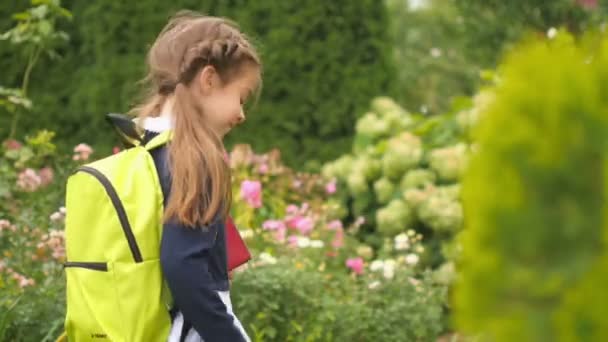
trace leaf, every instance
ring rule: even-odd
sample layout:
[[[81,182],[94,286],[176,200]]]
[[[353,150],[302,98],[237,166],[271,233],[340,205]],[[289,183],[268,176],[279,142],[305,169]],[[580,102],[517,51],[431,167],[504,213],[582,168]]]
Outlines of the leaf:
[[[41,5],[31,9],[30,12],[33,17],[37,19],[43,19],[47,16],[48,12],[48,6],[46,5]]]
[[[73,17],[72,13],[68,10],[64,8],[59,8],[58,11],[59,15],[65,18],[70,20],[74,18]]]
[[[44,36],[49,36],[53,30],[53,28],[51,24],[48,20],[42,20],[38,25],[38,31]]]
[[[26,12],[19,12],[21,13],[16,13],[12,15],[12,17],[14,20],[21,21],[25,21],[30,19],[31,17],[30,13]]]

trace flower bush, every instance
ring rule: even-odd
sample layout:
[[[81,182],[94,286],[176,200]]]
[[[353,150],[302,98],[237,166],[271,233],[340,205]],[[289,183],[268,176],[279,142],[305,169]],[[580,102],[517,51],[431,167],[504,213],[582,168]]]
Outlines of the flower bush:
[[[463,219],[459,182],[465,172],[472,146],[468,132],[476,123],[480,107],[489,102],[487,92],[483,92],[471,99],[462,99],[454,105],[453,111],[440,117],[430,117],[409,113],[387,97],[378,97],[372,101],[369,112],[356,123],[357,130],[352,152],[324,165],[321,171],[326,180],[335,181],[337,190],[336,201],[345,214],[345,222],[351,222],[361,216],[366,222],[356,236],[377,249],[382,245],[384,238],[391,238],[412,229],[425,235],[425,242],[429,247],[421,257],[425,265],[434,267],[450,261],[457,253],[447,254],[442,251],[449,249],[455,250],[453,239],[462,227]],[[445,265],[444,270],[454,269]]]
[[[63,221],[66,213],[62,205],[64,179],[75,165],[72,156],[58,154],[52,140],[54,136],[53,132],[41,131],[22,142],[12,139],[5,141],[0,150],[0,249],[2,253],[0,264],[0,340],[14,340],[41,339],[47,336],[52,337],[60,331],[63,320],[61,316],[65,302],[63,293],[64,283],[61,263],[65,260],[63,233]],[[84,162],[93,151],[89,149],[85,157],[79,150],[75,152]]]
[[[233,176],[233,217],[253,255],[253,260],[236,271],[234,282],[235,305],[249,333],[258,340],[308,339],[320,340],[349,338],[358,334],[373,339],[385,336],[390,340],[402,340],[414,336],[418,339],[431,339],[444,330],[445,286],[426,273],[419,261],[424,250],[421,241],[422,236],[412,230],[396,236],[386,236],[380,249],[356,239],[366,220],[359,216],[346,225],[346,212],[340,204],[340,182],[336,179],[328,180],[318,174],[298,172],[284,166],[277,149],[261,155],[254,154],[248,145],[238,145],[228,154]],[[3,191],[0,216],[0,246],[3,256],[0,266],[0,340],[48,340],[59,335],[63,326],[65,304],[64,279],[61,264],[65,259],[63,240],[63,221],[67,211],[62,207],[65,181],[72,170],[96,157],[90,145],[80,144],[68,153],[59,153],[52,143],[53,133],[42,132],[22,142],[10,140],[3,143],[1,156]],[[365,330],[356,322],[361,319],[368,321]],[[409,311],[405,317],[396,313],[405,307]]]

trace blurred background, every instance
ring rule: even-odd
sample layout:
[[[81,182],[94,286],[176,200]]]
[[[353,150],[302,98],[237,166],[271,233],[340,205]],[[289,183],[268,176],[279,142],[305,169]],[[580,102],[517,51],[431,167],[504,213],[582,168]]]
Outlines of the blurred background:
[[[0,331],[0,341],[53,341],[61,332],[65,310],[64,292],[63,199],[67,176],[79,165],[120,152],[122,147],[104,115],[127,112],[142,94],[137,82],[145,76],[145,53],[170,15],[183,8],[234,19],[259,47],[264,65],[264,88],[258,103],[248,111],[246,123],[228,136],[235,199],[233,214],[255,258],[235,276],[233,293],[237,312],[254,341],[606,341],[608,334],[604,321],[608,297],[595,289],[608,285],[605,220],[608,52],[605,30],[608,2],[601,0],[366,0],[346,1],[148,0],[144,1],[4,0],[0,6]]]

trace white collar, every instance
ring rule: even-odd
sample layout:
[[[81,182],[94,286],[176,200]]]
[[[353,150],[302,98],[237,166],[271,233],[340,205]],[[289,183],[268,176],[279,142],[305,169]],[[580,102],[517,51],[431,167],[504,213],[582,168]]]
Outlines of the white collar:
[[[174,104],[173,97],[167,99],[163,105],[160,116],[154,117],[147,117],[143,123],[143,128],[146,130],[158,133],[169,130],[173,129],[174,125],[172,109]]]

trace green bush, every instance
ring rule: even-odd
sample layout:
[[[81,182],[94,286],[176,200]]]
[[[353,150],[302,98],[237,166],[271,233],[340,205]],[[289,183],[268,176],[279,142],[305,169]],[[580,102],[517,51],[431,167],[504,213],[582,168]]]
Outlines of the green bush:
[[[348,279],[345,275],[327,274],[298,270],[287,264],[278,263],[274,265],[258,267],[237,274],[232,291],[234,300],[235,311],[254,341],[434,341],[443,330],[443,312],[442,305],[446,294],[445,287],[434,285],[429,276],[418,280],[401,275],[393,280],[368,286],[365,282]]]
[[[485,333],[491,341],[603,341],[608,339],[606,320],[608,300],[604,290],[608,284],[605,268],[608,261],[606,207],[607,184],[608,82],[608,40],[588,37],[590,43],[576,47],[570,36],[560,32],[553,42],[536,41],[514,50],[503,67],[499,84],[494,91],[496,98],[483,113],[475,133],[478,150],[473,156],[463,182],[463,196],[466,226],[462,233],[462,258],[455,300],[457,325],[468,332]]]
[[[458,186],[462,173],[466,167],[470,146],[468,131],[475,123],[477,111],[485,105],[487,95],[481,93],[472,99],[463,98],[456,102],[452,111],[439,116],[426,116],[408,113],[390,98],[384,96],[373,99],[369,111],[355,123],[356,133],[351,152],[323,165],[322,172],[326,179],[336,179],[342,205],[349,213],[347,220],[355,221],[361,215],[368,222],[358,231],[358,238],[379,249],[384,237],[393,237],[410,229],[414,229],[422,234],[429,248],[424,258],[424,265],[437,266],[446,259],[439,249],[442,243],[449,241],[461,229],[463,218]]]
[[[50,64],[44,61],[37,67],[45,71],[33,76],[30,95],[37,100],[31,115],[22,120],[20,136],[26,129],[45,128],[53,130],[70,145],[85,141],[99,147],[101,143],[107,152],[116,139],[110,129],[104,129],[103,116],[109,112],[125,112],[136,99],[138,91],[135,83],[144,76],[144,54],[170,15],[180,9],[187,8],[234,19],[258,42],[264,63],[264,91],[258,104],[248,115],[247,124],[235,131],[229,141],[251,143],[257,151],[264,151],[279,145],[288,164],[301,164],[310,159],[326,160],[338,156],[349,148],[354,128],[352,124],[374,94],[389,92],[394,71],[388,34],[387,15],[383,3],[378,1],[286,2],[216,0],[203,2],[191,0],[132,2],[95,2],[70,0],[62,2],[74,15],[73,22],[62,27],[71,37],[70,44],[59,53],[64,57]],[[12,57],[11,51],[1,48],[0,63],[4,83],[8,86],[16,86],[23,61]],[[10,13],[3,8],[15,9],[3,4],[0,28],[9,28]],[[0,115],[0,136],[6,133],[7,119]]]

